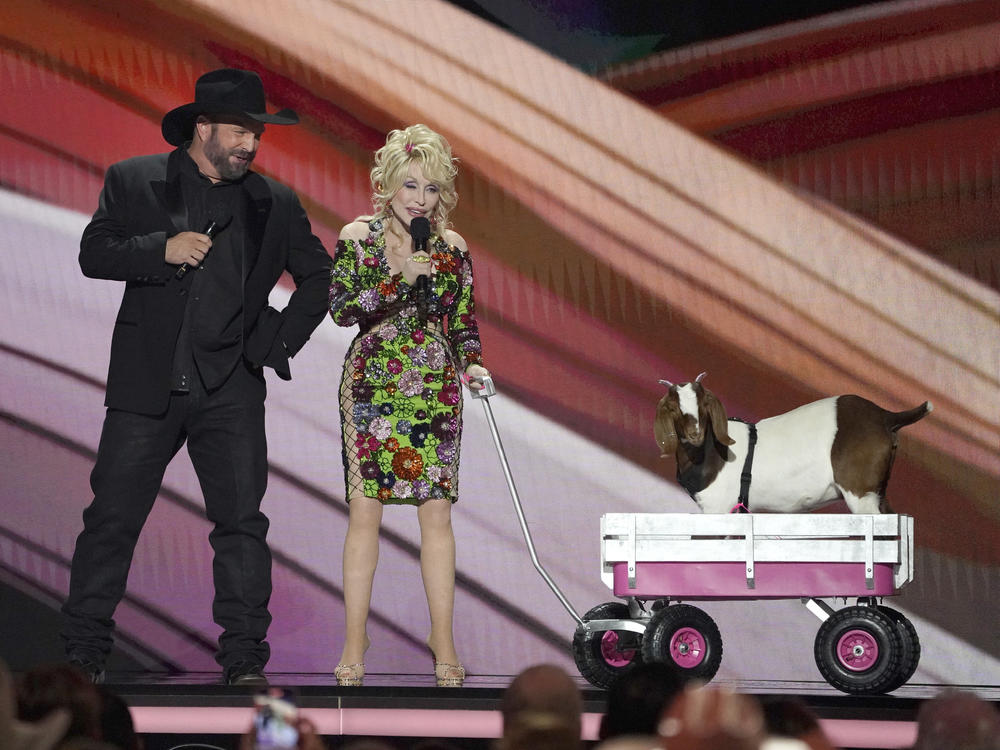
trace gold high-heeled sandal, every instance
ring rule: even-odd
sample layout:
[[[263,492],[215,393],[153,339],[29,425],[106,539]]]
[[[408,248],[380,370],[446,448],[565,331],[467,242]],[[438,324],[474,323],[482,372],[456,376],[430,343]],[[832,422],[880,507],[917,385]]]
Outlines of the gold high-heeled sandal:
[[[465,668],[460,664],[452,664],[434,661],[436,682],[438,687],[462,687],[466,676]]]
[[[362,686],[365,672],[365,667],[364,663],[357,663],[355,664],[339,664],[335,667],[334,674],[336,678],[338,686]]]

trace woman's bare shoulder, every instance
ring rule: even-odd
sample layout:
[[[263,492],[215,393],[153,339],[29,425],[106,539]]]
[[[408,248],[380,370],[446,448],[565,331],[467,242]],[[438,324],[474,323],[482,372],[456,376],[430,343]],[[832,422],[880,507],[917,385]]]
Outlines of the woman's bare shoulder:
[[[367,217],[362,217],[344,226],[341,230],[339,240],[350,240],[359,241],[365,239],[369,233],[369,227]]]
[[[444,239],[448,244],[456,247],[464,253],[468,252],[467,244],[464,238],[460,234],[450,229],[446,229],[444,235]]]

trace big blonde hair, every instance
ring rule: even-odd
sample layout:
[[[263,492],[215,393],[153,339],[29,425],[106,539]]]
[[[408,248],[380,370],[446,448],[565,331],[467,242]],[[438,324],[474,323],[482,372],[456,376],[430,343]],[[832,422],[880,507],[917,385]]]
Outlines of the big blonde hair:
[[[448,226],[448,218],[458,201],[454,183],[457,172],[457,160],[453,157],[450,145],[444,137],[423,124],[415,124],[401,130],[392,130],[387,136],[385,145],[376,151],[374,163],[370,176],[373,192],[372,200],[375,216],[390,216],[388,205],[406,180],[410,162],[417,161],[425,178],[438,186],[440,196],[430,218],[436,232],[441,235]]]

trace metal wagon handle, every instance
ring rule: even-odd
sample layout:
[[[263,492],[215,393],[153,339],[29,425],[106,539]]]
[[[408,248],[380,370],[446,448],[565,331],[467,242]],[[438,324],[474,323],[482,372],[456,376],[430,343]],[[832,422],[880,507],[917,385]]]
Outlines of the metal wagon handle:
[[[476,380],[482,384],[482,389],[471,391],[473,398],[481,400],[491,433],[526,544],[534,567],[567,611],[580,626],[586,626],[583,620],[547,572],[537,556],[530,530],[523,512],[522,506],[502,443],[489,399],[497,394],[492,377],[485,377]]]

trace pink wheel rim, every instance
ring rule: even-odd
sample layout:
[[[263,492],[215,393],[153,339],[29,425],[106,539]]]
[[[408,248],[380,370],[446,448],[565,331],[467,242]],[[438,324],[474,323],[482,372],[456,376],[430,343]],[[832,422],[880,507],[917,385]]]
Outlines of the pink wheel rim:
[[[862,672],[871,668],[878,661],[879,651],[877,640],[868,632],[863,630],[851,630],[844,634],[838,641],[836,647],[836,653],[839,663],[845,668],[853,672]]]
[[[678,666],[688,669],[696,667],[703,662],[706,656],[705,640],[701,632],[696,629],[688,627],[684,627],[677,630],[672,636],[669,647],[671,657]]]
[[[606,631],[602,637],[601,642],[601,655],[605,662],[610,666],[617,668],[625,667],[633,662],[636,653],[636,649],[623,649],[619,647],[620,639],[618,633],[614,631]]]

